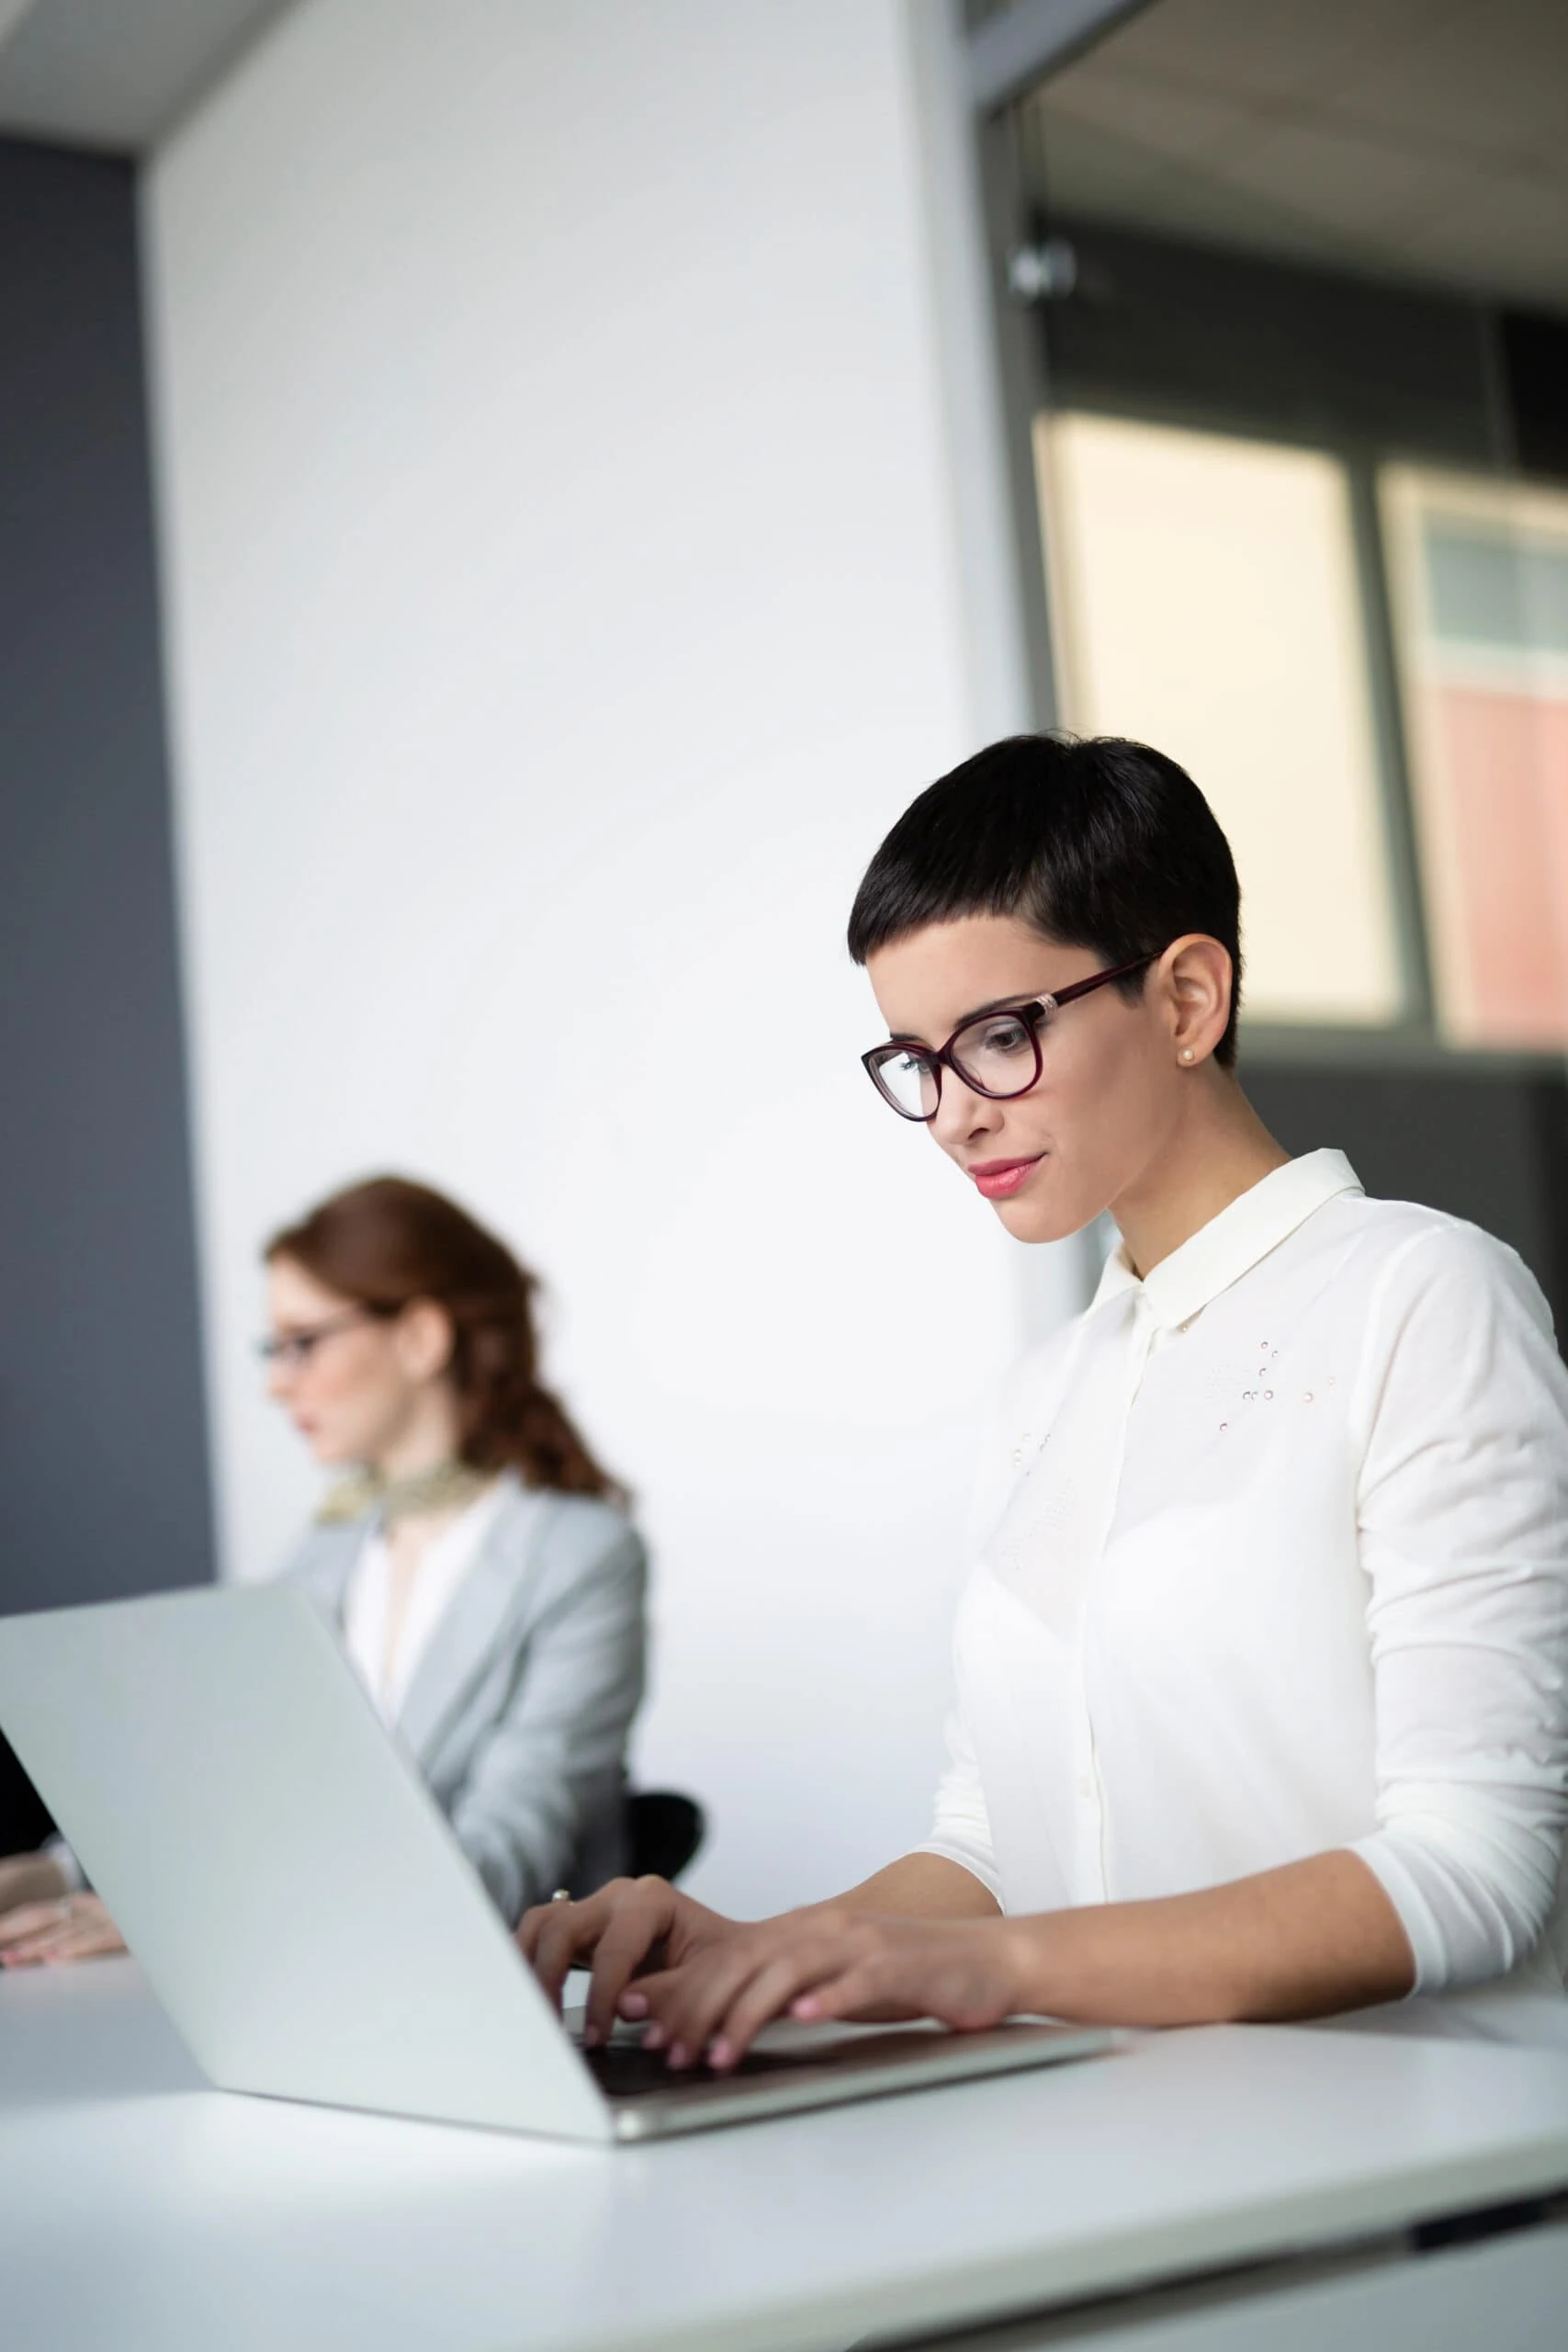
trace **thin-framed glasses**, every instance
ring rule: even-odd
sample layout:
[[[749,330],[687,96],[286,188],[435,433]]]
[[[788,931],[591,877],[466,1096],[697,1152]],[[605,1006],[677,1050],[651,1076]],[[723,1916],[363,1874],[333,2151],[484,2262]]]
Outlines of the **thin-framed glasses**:
[[[302,1369],[310,1360],[319,1345],[329,1338],[355,1327],[377,1319],[369,1309],[355,1308],[312,1327],[299,1329],[262,1339],[255,1343],[258,1355],[270,1367],[294,1372]]]
[[[1026,1093],[1039,1080],[1043,1066],[1041,1035],[1057,1010],[1105,986],[1146,969],[1158,956],[1152,953],[1042,996],[992,1010],[964,1022],[938,1049],[894,1040],[874,1048],[860,1058],[881,1095],[899,1115],[912,1121],[930,1122],[939,1106],[943,1069],[951,1069],[962,1085],[988,1099],[1006,1100]]]

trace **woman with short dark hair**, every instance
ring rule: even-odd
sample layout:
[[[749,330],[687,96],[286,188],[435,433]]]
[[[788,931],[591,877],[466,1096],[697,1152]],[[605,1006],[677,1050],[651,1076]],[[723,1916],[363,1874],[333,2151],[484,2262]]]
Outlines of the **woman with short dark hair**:
[[[387,1175],[339,1191],[266,1244],[269,1387],[321,1463],[346,1470],[284,1571],[303,1585],[335,1626],[376,1709],[410,1754],[468,1859],[508,1923],[560,1885],[591,1890],[622,1868],[625,1741],[643,1688],[645,1555],[617,1487],[540,1374],[532,1305],[537,1283],[504,1244],[451,1200],[425,1186]],[[68,1849],[0,1862],[0,1962],[73,1959],[122,1947],[100,1901],[84,1890]]]
[[[1381,2020],[1568,2041],[1568,1920],[1561,1872],[1568,1785],[1568,1385],[1539,1287],[1513,1252],[1474,1227],[1419,1205],[1368,1199],[1337,1151],[1291,1159],[1257,1119],[1234,1074],[1241,964],[1236,878],[1225,839],[1192,780],[1171,760],[1132,742],[1036,737],[997,744],[923,792],[876,851],[849,927],[890,1033],[863,1060],[887,1106],[928,1132],[1020,1241],[1057,1240],[1109,1212],[1121,1237],[1089,1309],[1021,1363],[999,1412],[981,1484],[978,1545],[957,1621],[950,1758],[928,1842],[839,1899],[773,1920],[741,1926],[648,1881],[525,1918],[520,1936],[552,1994],[570,1962],[592,1959],[590,2029],[639,2017],[674,2064],[733,2065],[767,2018],[929,2015],[968,2029],[1021,2011],[1142,2025],[1315,2016],[1421,1998]]]

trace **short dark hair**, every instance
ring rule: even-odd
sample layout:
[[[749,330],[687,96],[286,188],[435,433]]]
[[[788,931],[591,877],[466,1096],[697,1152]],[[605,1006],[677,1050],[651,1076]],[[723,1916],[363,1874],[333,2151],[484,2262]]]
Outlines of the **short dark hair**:
[[[1161,954],[1175,938],[1192,932],[1218,939],[1232,957],[1234,975],[1229,1020],[1214,1058],[1224,1068],[1235,1066],[1241,974],[1238,883],[1228,842],[1199,788],[1179,763],[1145,744],[1111,737],[1086,739],[1053,732],[1016,737],[993,744],[931,785],[908,808],[876,851],[857,892],[847,932],[850,953],[857,963],[919,928],[979,913],[1019,916],[1053,941],[1093,949],[1111,967]],[[1141,995],[1145,975],[1115,984],[1132,1001]]]

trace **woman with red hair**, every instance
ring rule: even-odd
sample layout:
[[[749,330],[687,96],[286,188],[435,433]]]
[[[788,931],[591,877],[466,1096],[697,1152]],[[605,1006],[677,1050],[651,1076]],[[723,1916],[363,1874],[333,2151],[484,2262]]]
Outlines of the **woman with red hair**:
[[[537,1283],[503,1243],[443,1194],[399,1177],[379,1177],[336,1193],[266,1244],[269,1386],[319,1462],[344,1471],[287,1567],[333,1623],[374,1705],[417,1767],[465,1852],[508,1922],[562,1885],[586,1892],[621,1869],[626,1740],[643,1688],[645,1555],[618,1488],[540,1375],[531,1302]],[[0,1962],[73,1959],[122,1948],[113,1924],[60,1845],[0,1864]]]

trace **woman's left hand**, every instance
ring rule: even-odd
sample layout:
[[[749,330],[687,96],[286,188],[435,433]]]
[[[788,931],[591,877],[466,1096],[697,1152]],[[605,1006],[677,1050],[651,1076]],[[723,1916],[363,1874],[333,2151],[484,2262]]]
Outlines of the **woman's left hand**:
[[[0,1914],[0,1965],[8,1968],[81,1960],[126,1951],[125,1943],[100,1897],[87,1891],[47,1901],[23,1905]]]
[[[649,2020],[643,2046],[664,2049],[673,2068],[705,2061],[722,2072],[737,2064],[761,2027],[775,2018],[874,2022],[930,2017],[961,2031],[987,2028],[1029,2007],[1017,1939],[1005,1920],[927,1921],[823,1907],[792,1913],[743,1928],[680,1968],[641,1977],[621,1996],[621,2015]]]

